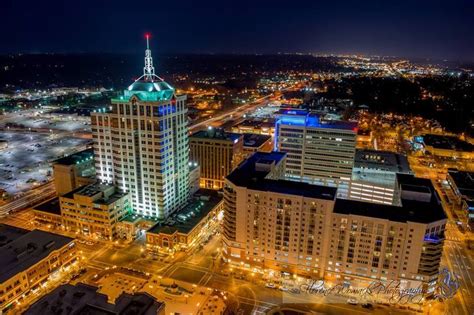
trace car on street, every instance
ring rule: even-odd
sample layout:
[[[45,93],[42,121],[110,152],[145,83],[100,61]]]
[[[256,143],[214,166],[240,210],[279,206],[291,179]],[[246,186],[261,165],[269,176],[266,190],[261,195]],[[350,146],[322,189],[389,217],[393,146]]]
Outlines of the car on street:
[[[274,283],[267,283],[266,282],[265,287],[275,289],[273,288],[277,288],[276,287]]]
[[[358,305],[358,301],[356,299],[352,298],[351,298],[347,300],[347,303],[351,305]]]
[[[368,309],[372,309],[373,307],[374,306],[370,303],[366,303],[362,304],[362,307]]]

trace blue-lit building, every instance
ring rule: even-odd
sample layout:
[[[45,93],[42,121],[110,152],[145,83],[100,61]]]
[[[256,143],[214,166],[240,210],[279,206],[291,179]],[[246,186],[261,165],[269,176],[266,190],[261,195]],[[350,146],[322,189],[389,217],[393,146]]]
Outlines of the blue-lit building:
[[[286,174],[288,179],[332,186],[336,186],[342,183],[348,183],[351,177],[354,160],[357,130],[357,124],[352,122],[320,119],[322,118],[305,110],[285,110],[278,112],[275,128],[275,150],[287,153]]]
[[[129,192],[134,212],[143,216],[162,219],[186,204],[189,195],[188,172],[189,154],[186,95],[177,95],[174,88],[155,74],[150,51],[147,46],[143,75],[133,83],[116,99],[112,99],[110,112],[97,112],[91,114],[96,169],[98,178],[102,182],[115,184],[122,192]]]

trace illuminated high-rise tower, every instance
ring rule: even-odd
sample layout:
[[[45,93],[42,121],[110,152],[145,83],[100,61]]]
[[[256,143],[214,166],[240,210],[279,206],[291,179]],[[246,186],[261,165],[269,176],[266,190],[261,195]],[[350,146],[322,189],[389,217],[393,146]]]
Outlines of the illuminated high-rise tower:
[[[99,181],[116,184],[121,191],[130,193],[133,209],[137,214],[163,219],[186,203],[189,189],[188,184],[189,170],[188,166],[189,154],[186,95],[177,95],[175,89],[155,74],[149,43],[149,36],[147,35],[147,48],[145,52],[145,63],[143,75],[133,83],[117,98],[111,100],[111,108],[109,112],[95,112],[91,115],[96,167]]]

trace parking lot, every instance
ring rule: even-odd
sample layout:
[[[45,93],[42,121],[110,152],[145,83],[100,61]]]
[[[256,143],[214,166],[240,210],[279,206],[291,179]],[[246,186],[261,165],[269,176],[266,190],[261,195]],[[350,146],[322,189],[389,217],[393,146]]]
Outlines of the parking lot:
[[[43,133],[21,132],[1,132],[0,139],[8,141],[8,147],[0,150],[0,188],[11,194],[15,194],[19,192],[27,190],[50,179],[52,171],[50,162],[55,160],[65,155],[68,155],[84,148],[90,140],[73,137],[64,133]]]
[[[29,128],[36,130],[40,129],[45,130],[57,130],[73,132],[90,132],[90,121],[89,117],[79,117],[72,115],[71,116],[59,114],[42,113],[38,110],[27,110],[19,112],[14,112],[4,116],[0,123],[0,128],[18,128],[24,128],[27,132]]]

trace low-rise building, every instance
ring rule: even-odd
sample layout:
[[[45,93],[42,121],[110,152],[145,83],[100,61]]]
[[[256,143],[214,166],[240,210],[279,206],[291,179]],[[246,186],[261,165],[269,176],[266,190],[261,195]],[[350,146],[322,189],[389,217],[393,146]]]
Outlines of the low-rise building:
[[[470,143],[453,136],[449,136],[430,134],[426,134],[418,138],[422,139],[422,143],[426,151],[430,152],[433,155],[442,157],[453,158],[470,159],[474,159],[474,145]]]
[[[88,149],[73,154],[57,160],[53,164],[53,173],[55,186],[57,194],[60,196],[77,188],[94,182],[95,169],[93,149]]]
[[[242,134],[248,133],[255,134],[268,135],[273,137],[275,129],[275,121],[272,119],[266,119],[262,120],[254,119],[248,119],[232,127],[232,132]]]
[[[470,226],[474,225],[474,172],[459,171],[455,169],[449,169],[447,175],[446,179],[449,184],[454,192],[455,201],[455,209],[459,209],[462,211],[458,212],[462,219]]]
[[[273,150],[273,146],[272,137],[268,135],[245,133],[243,136],[243,152],[246,157],[256,152],[270,152]]]
[[[62,226],[62,221],[60,204],[59,197],[56,197],[52,199],[40,204],[33,207],[32,210],[34,215],[35,223],[39,225],[45,225],[51,228],[58,228]]]
[[[82,234],[111,240],[116,234],[116,229],[117,223],[130,214],[132,210],[128,193],[120,193],[114,186],[95,183],[93,184],[78,188],[60,197],[60,203],[62,219],[63,224],[66,230],[74,231]]]
[[[358,129],[356,139],[356,144],[357,148],[368,148],[372,147],[373,135],[371,130],[367,129]]]
[[[176,250],[185,249],[199,243],[200,240],[206,238],[218,228],[219,214],[223,208],[223,197],[219,192],[212,190],[204,189],[200,189],[194,196],[187,206],[170,216],[166,221],[157,223],[146,232],[146,240],[148,251],[171,250]]]
[[[116,234],[117,238],[130,242],[134,240],[140,236],[141,230],[139,226],[139,222],[143,219],[136,215],[130,214],[117,223],[116,228]]]
[[[39,230],[29,231],[2,224],[0,227],[0,313],[5,312],[11,307],[25,294],[31,290],[39,287],[41,283],[45,282],[52,273],[68,266],[77,259],[77,250],[73,239],[68,237]]]
[[[40,299],[28,308],[24,315],[51,314],[99,314],[103,315],[124,314],[161,315],[165,315],[165,303],[157,301],[154,297],[146,293],[134,293],[136,294],[123,293],[116,299],[114,304],[109,303],[107,295],[97,292],[99,288],[80,283],[76,285],[67,284],[62,285]]]

